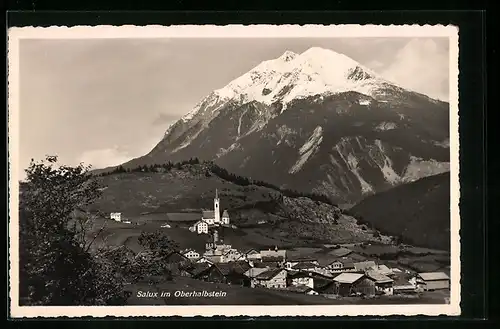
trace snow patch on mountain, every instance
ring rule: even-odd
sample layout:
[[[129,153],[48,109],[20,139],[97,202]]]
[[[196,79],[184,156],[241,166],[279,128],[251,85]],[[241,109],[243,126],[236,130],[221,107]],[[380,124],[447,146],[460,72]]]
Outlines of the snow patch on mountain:
[[[362,193],[366,193],[374,191],[373,190],[372,186],[366,182],[360,174],[359,172],[358,161],[356,157],[351,153],[350,152],[347,158],[347,163],[351,171],[358,179],[361,185],[362,191]]]
[[[377,131],[384,131],[391,130],[397,128],[397,126],[395,123],[391,122],[383,122],[379,124],[375,127],[376,132]]]
[[[344,162],[352,173],[355,175],[359,182],[363,193],[373,192],[373,188],[361,175],[359,171],[360,170],[358,166],[359,162],[355,154],[354,153],[352,144],[353,138],[349,137],[344,137],[335,145],[335,149]],[[360,142],[358,138],[354,138],[355,142],[356,140],[359,145]]]
[[[323,134],[323,127],[319,126],[315,128],[312,134],[299,150],[299,158],[289,171],[290,174],[293,174],[299,171],[311,156],[314,153],[318,150],[321,143],[323,139],[322,132]]]
[[[337,93],[349,91],[357,91],[366,95],[370,95],[380,88],[386,81],[374,72],[348,57],[330,50],[314,47],[298,55],[289,51],[276,59],[264,61],[245,74],[235,79],[224,87],[213,91],[221,99],[233,99],[243,102],[255,100],[267,104],[280,100],[284,105],[282,111],[286,109],[286,104],[295,99],[326,93]]]
[[[401,178],[394,170],[392,166],[393,164],[391,159],[386,155],[385,150],[380,140],[375,140],[375,144],[378,148],[379,154],[383,156],[383,165],[379,166],[386,181],[393,185],[394,185],[400,182]]]
[[[439,162],[433,159],[428,160],[424,160],[421,158],[413,156],[410,156],[410,162],[406,168],[405,168],[402,180],[405,182],[411,182],[417,180],[421,178],[430,176],[450,171],[450,162]]]
[[[371,104],[371,101],[369,100],[361,100],[360,99],[359,104],[363,106],[367,106]]]

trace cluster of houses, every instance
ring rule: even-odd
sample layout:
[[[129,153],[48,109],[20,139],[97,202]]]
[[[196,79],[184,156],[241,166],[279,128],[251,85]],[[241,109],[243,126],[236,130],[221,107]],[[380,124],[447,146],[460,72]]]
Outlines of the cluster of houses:
[[[287,257],[287,251],[276,248],[272,250],[257,250],[253,249],[243,253],[236,252],[238,256],[213,259],[209,254],[200,255],[193,250],[186,250],[177,255],[189,261],[190,266],[186,266],[177,274],[205,281],[250,287],[254,288],[259,287],[284,290],[311,295],[336,296],[367,296],[405,294],[409,294],[438,289],[450,289],[450,278],[444,272],[412,273],[383,265],[378,265],[375,261],[369,260],[357,261],[351,257],[343,256],[328,259],[300,258]],[[345,253],[344,248],[339,248],[337,255]],[[232,250],[226,247],[219,250]]]
[[[330,296],[368,296],[402,294],[408,294],[437,289],[450,289],[450,279],[445,272],[414,273],[377,263],[342,247],[334,248],[325,255],[318,258],[299,258],[289,257],[287,250],[274,249],[260,250],[252,249],[245,252],[241,252],[229,244],[225,244],[222,237],[224,227],[230,226],[230,219],[227,210],[220,214],[220,201],[216,189],[214,201],[214,210],[206,210],[202,212],[202,218],[188,229],[199,234],[205,234],[209,237],[203,253],[190,249],[171,253],[167,260],[169,264],[178,264],[171,267],[177,275],[186,276],[205,281],[257,288],[279,289],[304,294]],[[112,213],[111,218],[117,221],[122,221],[120,213]]]

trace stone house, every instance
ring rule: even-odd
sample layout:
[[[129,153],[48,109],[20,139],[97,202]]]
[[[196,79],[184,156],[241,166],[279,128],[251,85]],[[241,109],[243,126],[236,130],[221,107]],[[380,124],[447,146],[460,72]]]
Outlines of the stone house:
[[[280,289],[286,288],[287,271],[283,269],[277,268],[279,269],[270,269],[261,273],[254,278],[254,286],[259,286],[267,288]]]

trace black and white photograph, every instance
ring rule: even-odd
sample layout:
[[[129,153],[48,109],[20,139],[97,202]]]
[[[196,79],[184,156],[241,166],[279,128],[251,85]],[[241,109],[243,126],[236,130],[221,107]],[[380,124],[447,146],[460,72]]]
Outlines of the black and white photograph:
[[[460,286],[458,88],[458,29],[451,26],[371,26],[367,25],[317,26],[196,26],[11,28],[8,35],[9,163],[10,312],[12,317],[69,316],[294,316],[460,314]]]

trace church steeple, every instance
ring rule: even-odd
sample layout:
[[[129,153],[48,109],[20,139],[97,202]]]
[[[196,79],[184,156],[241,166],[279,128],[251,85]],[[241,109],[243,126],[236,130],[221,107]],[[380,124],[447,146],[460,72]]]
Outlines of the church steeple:
[[[220,223],[220,213],[219,204],[218,191],[216,188],[216,192],[214,200],[214,222],[216,223]]]

